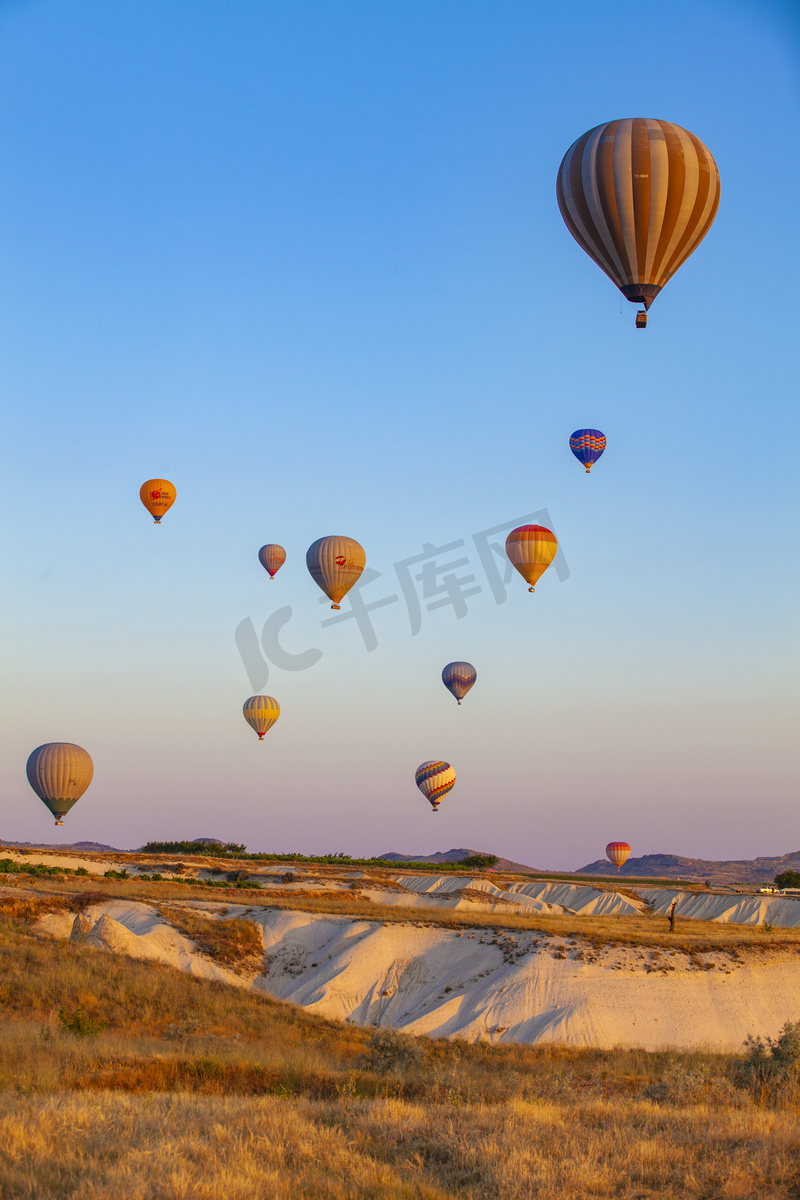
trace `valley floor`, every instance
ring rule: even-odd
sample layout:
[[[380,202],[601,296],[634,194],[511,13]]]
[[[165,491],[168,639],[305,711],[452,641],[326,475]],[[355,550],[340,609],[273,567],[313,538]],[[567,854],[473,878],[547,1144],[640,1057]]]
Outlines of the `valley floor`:
[[[199,902],[170,903],[174,925],[161,918],[155,902],[90,898],[63,888],[47,894],[9,887],[0,898],[0,1192],[2,1200],[292,1200],[379,1200],[552,1200],[586,1196],[598,1200],[717,1198],[726,1200],[787,1200],[800,1194],[800,1093],[795,1076],[772,1083],[744,1070],[746,1055],[589,1048],[409,1035],[322,1017],[251,986],[265,971],[255,913],[240,905],[212,918]],[[500,931],[418,927],[405,920],[391,929],[451,939],[467,956],[510,957]],[[342,916],[333,935],[353,949],[370,945],[361,922]],[[75,939],[47,936],[37,925],[49,911],[77,930]],[[145,958],[108,950],[115,937],[152,939]],[[294,909],[277,913],[288,929],[319,925]],[[187,958],[169,966],[158,958],[167,951]],[[701,986],[714,972],[692,967]]]

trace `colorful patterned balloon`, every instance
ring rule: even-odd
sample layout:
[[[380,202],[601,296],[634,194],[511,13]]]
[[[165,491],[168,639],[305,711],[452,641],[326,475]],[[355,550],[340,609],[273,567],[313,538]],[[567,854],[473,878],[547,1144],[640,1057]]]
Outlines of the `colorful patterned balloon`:
[[[261,564],[268,573],[271,581],[286,559],[286,552],[283,547],[277,544],[266,544],[258,551],[258,557]]]
[[[449,763],[439,760],[430,760],[420,764],[415,773],[415,781],[417,786],[432,806],[435,813],[443,797],[452,790],[456,780],[455,772]]]
[[[586,473],[590,473],[592,466],[602,455],[606,447],[607,439],[601,431],[593,429],[582,429],[574,431],[569,440],[570,449],[575,456],[585,467]]]
[[[246,720],[258,735],[259,741],[262,741],[264,736],[280,717],[280,705],[275,699],[269,696],[259,695],[248,699],[243,706],[243,713]]]
[[[308,550],[306,556],[307,567],[313,579],[332,602],[332,609],[339,609],[341,600],[358,580],[364,569],[366,561],[364,549],[356,540],[345,536],[331,535],[317,540]]]
[[[523,525],[511,531],[506,540],[506,552],[511,562],[529,585],[529,591],[533,593],[535,584],[554,559],[558,548],[555,535],[547,528],[537,525]]]
[[[618,841],[609,843],[606,848],[606,854],[611,863],[616,866],[618,872],[630,856],[631,850],[629,843]]]
[[[442,671],[442,680],[445,686],[457,700],[459,707],[463,698],[476,682],[477,674],[475,669],[469,662],[450,662]]]
[[[173,484],[163,479],[152,479],[145,482],[140,489],[140,499],[148,511],[154,518],[154,523],[160,524],[162,517],[174,503],[176,496],[176,490]]]
[[[48,743],[39,747],[32,752],[27,761],[26,770],[28,781],[33,790],[54,816],[56,825],[63,825],[63,817],[82,796],[92,781],[93,775],[93,763],[89,753],[79,746],[71,743]]]

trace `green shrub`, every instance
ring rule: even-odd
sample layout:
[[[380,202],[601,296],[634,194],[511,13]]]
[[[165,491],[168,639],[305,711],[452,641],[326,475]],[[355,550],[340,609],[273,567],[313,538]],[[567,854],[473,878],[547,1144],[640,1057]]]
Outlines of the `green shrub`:
[[[787,870],[775,876],[775,883],[780,888],[800,888],[800,871]]]
[[[246,844],[230,843],[221,844],[215,843],[201,843],[194,841],[149,841],[139,848],[141,853],[178,854],[198,854],[215,857],[228,855],[239,856],[246,852]]]
[[[359,1065],[373,1072],[380,1073],[403,1071],[419,1066],[428,1055],[422,1041],[401,1033],[390,1026],[376,1031],[370,1039],[366,1051],[359,1060]]]
[[[66,868],[48,866],[44,864],[29,864],[19,863],[4,857],[0,862],[0,874],[22,874],[41,877],[74,874],[77,873]]]
[[[71,1033],[81,1037],[91,1037],[96,1036],[108,1027],[108,1020],[99,1020],[92,1015],[84,1014],[80,1008],[75,1009],[73,1013],[68,1013],[65,1007],[61,1007],[58,1014],[59,1021],[63,1031]]]
[[[745,1057],[734,1064],[733,1080],[737,1086],[755,1093],[777,1093],[800,1085],[800,1021],[786,1023],[776,1039],[748,1036],[745,1043]]]

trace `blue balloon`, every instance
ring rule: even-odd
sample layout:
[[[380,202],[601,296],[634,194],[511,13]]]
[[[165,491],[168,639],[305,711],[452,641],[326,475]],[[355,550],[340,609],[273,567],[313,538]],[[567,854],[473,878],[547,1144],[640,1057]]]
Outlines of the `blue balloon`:
[[[592,466],[602,455],[606,447],[606,437],[601,431],[594,429],[581,429],[574,431],[569,440],[570,448],[575,456],[586,468],[586,473],[590,472]]]

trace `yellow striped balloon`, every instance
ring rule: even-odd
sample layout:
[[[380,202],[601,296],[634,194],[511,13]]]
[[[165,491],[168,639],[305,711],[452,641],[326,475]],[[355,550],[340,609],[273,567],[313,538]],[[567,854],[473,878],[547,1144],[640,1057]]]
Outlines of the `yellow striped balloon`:
[[[277,721],[280,715],[280,705],[273,697],[262,695],[258,695],[249,698],[243,706],[243,712],[245,719],[258,735],[259,742],[263,740],[264,736]]]
[[[557,198],[563,220],[579,245],[615,283],[629,301],[649,307],[662,288],[702,241],[716,216],[720,197],[719,170],[709,150],[694,134],[670,122],[645,117],[610,121],[586,132],[568,149],[557,176]]]
[[[32,752],[27,761],[26,770],[28,781],[33,790],[54,816],[56,825],[63,825],[63,817],[83,795],[93,779],[93,762],[87,751],[80,746],[70,743],[49,743],[40,746]]]
[[[162,517],[174,503],[176,496],[176,490],[173,484],[163,479],[152,479],[145,482],[140,489],[140,498],[143,504],[153,517],[156,524],[160,524]]]
[[[362,546],[354,539],[345,536],[332,535],[316,540],[308,550],[306,556],[307,567],[312,578],[332,602],[332,609],[339,609],[341,600],[358,580],[364,569],[366,562],[365,553]]]
[[[537,525],[523,525],[511,531],[506,540],[506,552],[511,562],[529,585],[529,591],[534,593],[534,585],[552,562],[557,552],[557,541],[555,536],[548,528]]]

